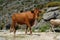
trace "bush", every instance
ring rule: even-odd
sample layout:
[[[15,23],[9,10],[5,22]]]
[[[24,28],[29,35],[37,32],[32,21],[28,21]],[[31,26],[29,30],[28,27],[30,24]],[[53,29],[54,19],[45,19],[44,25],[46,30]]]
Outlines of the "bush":
[[[49,25],[48,23],[44,25],[40,27],[40,26],[37,28],[32,28],[33,33],[34,32],[44,32],[49,31],[50,27],[50,23]],[[36,30],[37,30],[38,31],[36,31]]]
[[[41,5],[36,5],[38,6],[36,7],[41,9],[45,6],[43,4],[39,4]]]
[[[3,4],[4,0],[0,0],[0,4]]]
[[[60,2],[50,2],[46,4],[46,7],[49,7],[60,6]]]
[[[50,29],[50,25],[47,24],[39,28],[40,33],[41,32],[45,32]]]
[[[0,10],[3,10],[3,8],[4,7],[0,6]]]
[[[1,23],[0,26],[0,30],[3,29],[4,25],[4,23]]]

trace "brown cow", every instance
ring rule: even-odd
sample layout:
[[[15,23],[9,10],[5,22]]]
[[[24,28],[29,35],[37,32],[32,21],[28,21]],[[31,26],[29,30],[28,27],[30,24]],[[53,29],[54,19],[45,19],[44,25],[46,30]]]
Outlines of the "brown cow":
[[[13,28],[14,33],[14,35],[16,31],[15,28],[16,23],[19,24],[26,24],[27,25],[25,33],[27,34],[27,30],[29,27],[30,33],[31,35],[32,33],[31,26],[34,24],[35,20],[36,19],[37,19],[39,12],[41,12],[39,9],[35,8],[34,11],[28,11],[20,13],[16,14],[18,13],[13,14],[12,17],[12,24],[10,28],[10,30],[11,32]]]

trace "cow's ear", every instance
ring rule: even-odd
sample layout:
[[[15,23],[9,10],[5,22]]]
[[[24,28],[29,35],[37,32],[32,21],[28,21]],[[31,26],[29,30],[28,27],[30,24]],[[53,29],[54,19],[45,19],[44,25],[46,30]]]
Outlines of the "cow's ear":
[[[34,13],[34,10],[31,10],[31,13]]]
[[[23,12],[23,10],[19,11],[22,12]]]

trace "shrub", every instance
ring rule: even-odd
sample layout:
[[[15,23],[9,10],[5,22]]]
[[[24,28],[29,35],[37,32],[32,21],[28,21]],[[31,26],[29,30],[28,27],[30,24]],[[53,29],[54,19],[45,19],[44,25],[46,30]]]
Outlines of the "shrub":
[[[36,7],[41,9],[45,6],[43,4],[39,4],[41,5],[36,5],[38,6]]]
[[[3,4],[4,0],[0,0],[0,4]]]
[[[50,30],[50,25],[47,24],[39,28],[40,33],[41,32],[46,32],[49,28]]]
[[[46,4],[46,7],[49,7],[60,6],[60,2],[50,2]]]
[[[4,7],[0,6],[0,10],[3,10],[3,8]]]
[[[35,32],[45,32],[49,30],[50,28],[50,23],[49,25],[48,23],[40,27],[39,25],[38,28],[32,28],[32,31]],[[36,30],[38,31],[35,31]]]

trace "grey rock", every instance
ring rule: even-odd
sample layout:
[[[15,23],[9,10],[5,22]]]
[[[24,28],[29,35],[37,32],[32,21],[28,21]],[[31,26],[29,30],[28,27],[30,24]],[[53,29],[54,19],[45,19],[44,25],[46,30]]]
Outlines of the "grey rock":
[[[60,19],[60,12],[58,8],[59,7],[55,7],[50,9],[49,8],[48,12],[44,13],[43,18],[43,19],[48,20],[53,18],[57,18]],[[55,10],[56,9],[58,10]],[[53,10],[54,10],[54,11],[53,12]]]
[[[49,7],[51,8],[47,8],[47,12],[55,10],[58,10],[60,8],[58,7]]]
[[[50,13],[46,13],[43,15],[43,19],[48,20],[49,20],[49,19],[54,17],[54,12],[48,12]]]
[[[41,19],[39,23],[36,25],[34,26],[36,27],[32,27],[36,29],[37,29],[42,27],[46,25],[48,23],[42,19]]]

